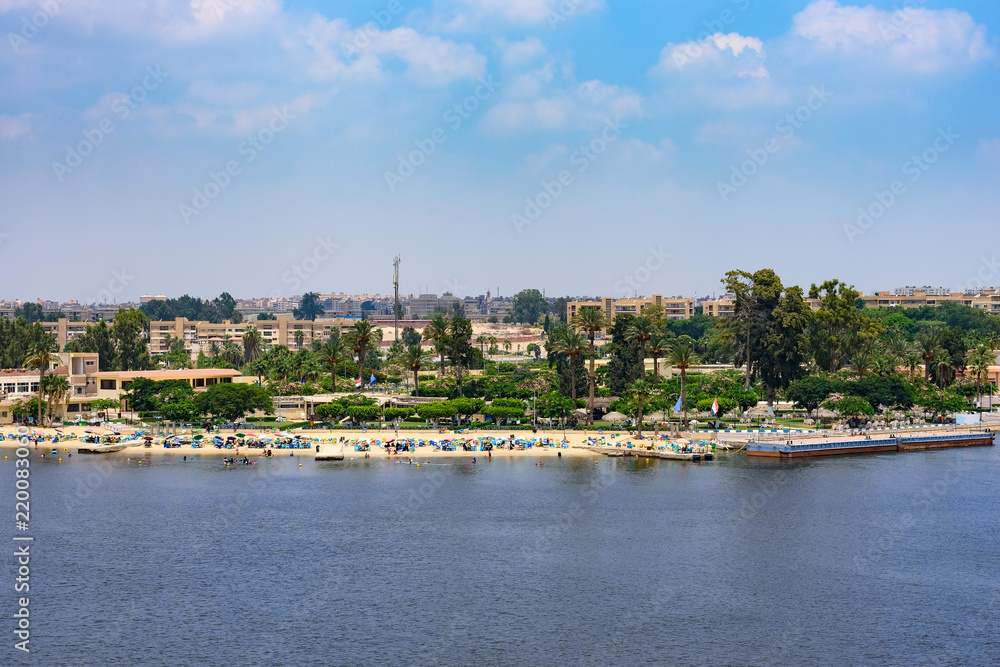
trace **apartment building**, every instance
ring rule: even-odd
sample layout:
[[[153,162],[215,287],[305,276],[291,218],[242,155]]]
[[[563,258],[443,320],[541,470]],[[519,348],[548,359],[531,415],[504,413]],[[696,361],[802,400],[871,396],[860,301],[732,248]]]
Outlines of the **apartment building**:
[[[295,320],[286,316],[280,316],[274,320],[257,320],[241,323],[233,323],[227,320],[220,323],[213,323],[205,321],[192,321],[181,317],[171,321],[160,321],[150,322],[150,354],[162,354],[169,351],[169,339],[180,338],[193,359],[202,351],[207,351],[213,343],[220,346],[230,341],[241,344],[244,330],[250,324],[260,332],[265,348],[283,344],[293,350],[310,346],[314,340],[326,341],[333,332],[344,333],[357,321],[340,318],[311,321],[307,320]]]
[[[615,299],[611,297],[604,297],[600,299],[572,301],[567,303],[567,320],[571,318],[584,308],[596,308],[603,311],[605,315],[610,321],[620,314],[639,315],[648,308],[652,306],[662,306],[666,319],[684,320],[693,316],[695,304],[694,299],[681,297],[665,298],[660,295],[654,295],[648,298],[637,298]]]

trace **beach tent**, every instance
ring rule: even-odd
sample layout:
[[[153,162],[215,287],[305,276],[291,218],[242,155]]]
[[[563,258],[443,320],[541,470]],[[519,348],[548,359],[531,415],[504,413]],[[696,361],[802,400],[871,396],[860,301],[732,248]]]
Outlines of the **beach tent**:
[[[628,420],[627,416],[619,412],[609,412],[600,419],[603,421],[617,423],[624,422]]]

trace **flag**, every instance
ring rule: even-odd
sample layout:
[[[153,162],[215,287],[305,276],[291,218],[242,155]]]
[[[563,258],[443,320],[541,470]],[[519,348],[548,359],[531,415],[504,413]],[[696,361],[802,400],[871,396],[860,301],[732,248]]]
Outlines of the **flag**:
[[[374,384],[376,380],[374,374],[371,374],[370,380],[369,384],[370,386]]]
[[[714,415],[718,414],[719,410],[719,407],[717,398],[716,398],[713,403],[711,410],[711,414]]]
[[[681,398],[679,397],[676,404],[673,409],[675,410],[673,411],[681,411],[682,409],[682,405]]]
[[[363,382],[361,377],[359,377],[355,382],[355,386],[356,388],[360,388],[362,386]]]

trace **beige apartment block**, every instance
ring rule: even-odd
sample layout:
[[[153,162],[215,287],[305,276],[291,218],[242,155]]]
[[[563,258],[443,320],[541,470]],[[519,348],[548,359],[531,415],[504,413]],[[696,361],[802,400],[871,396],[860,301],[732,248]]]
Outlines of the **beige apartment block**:
[[[643,311],[652,306],[663,306],[665,318],[679,320],[688,319],[693,316],[695,304],[694,299],[677,297],[673,298],[665,298],[660,295],[653,295],[652,297],[617,299],[610,297],[605,297],[599,300],[592,300],[572,301],[567,303],[567,320],[571,318],[584,308],[596,308],[602,310],[607,318],[612,321],[618,314],[640,315]]]

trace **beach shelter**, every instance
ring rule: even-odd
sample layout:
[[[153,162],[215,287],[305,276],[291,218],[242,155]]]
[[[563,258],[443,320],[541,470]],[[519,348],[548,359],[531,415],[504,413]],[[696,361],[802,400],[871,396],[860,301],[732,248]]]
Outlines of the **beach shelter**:
[[[619,423],[624,422],[628,420],[627,416],[619,412],[610,412],[606,414],[600,420],[613,423]]]

